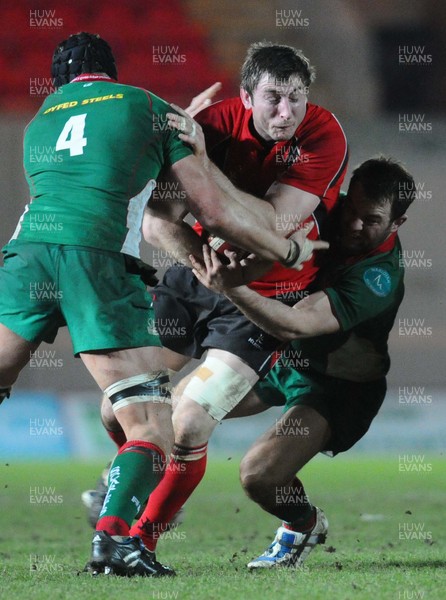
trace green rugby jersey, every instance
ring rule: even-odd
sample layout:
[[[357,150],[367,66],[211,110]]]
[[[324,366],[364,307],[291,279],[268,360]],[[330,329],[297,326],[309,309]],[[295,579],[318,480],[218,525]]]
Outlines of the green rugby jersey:
[[[24,140],[24,166],[31,197],[13,236],[13,240],[87,246],[139,256],[140,231],[144,209],[154,187],[161,168],[170,165],[193,153],[179,138],[176,132],[168,128],[166,114],[171,109],[167,103],[153,94],[142,89],[117,83],[106,77],[93,74],[81,76],[47,97],[39,111],[26,128]]]
[[[379,249],[374,251],[369,257],[338,263],[329,267],[322,289],[327,294],[334,314],[340,323],[341,332],[292,341],[292,351],[312,370],[335,377],[357,382],[371,381],[387,375],[390,365],[387,341],[404,294],[404,267],[400,264],[401,248],[397,235],[393,234]]]

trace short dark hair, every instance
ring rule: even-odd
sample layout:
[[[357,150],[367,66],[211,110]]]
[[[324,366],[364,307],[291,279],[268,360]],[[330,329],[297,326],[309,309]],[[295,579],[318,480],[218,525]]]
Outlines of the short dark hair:
[[[412,176],[401,163],[391,158],[380,156],[368,160],[363,163],[354,170],[350,182],[349,187],[356,182],[361,183],[363,187],[366,198],[374,203],[382,204],[388,202],[391,204],[390,218],[393,221],[403,215],[415,198],[416,192],[416,188],[414,180]]]
[[[253,43],[249,48],[246,57],[241,69],[241,80],[240,85],[251,96],[263,75],[267,73],[279,80],[283,80],[288,81],[290,77],[298,75],[307,89],[314,80],[316,76],[314,67],[311,66],[309,61],[301,51],[290,46],[274,44],[270,42],[265,41]]]
[[[117,80],[117,71],[114,57],[108,43],[98,35],[85,32],[82,32],[72,35],[58,45],[54,53],[52,61],[51,74],[56,88],[68,83],[77,76],[83,73],[95,73],[104,72],[113,79]]]

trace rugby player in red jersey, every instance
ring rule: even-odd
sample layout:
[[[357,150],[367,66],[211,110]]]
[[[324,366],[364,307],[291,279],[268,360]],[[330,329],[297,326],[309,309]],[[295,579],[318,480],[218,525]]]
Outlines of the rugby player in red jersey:
[[[275,220],[277,229],[288,235],[304,223],[316,223],[309,235],[310,239],[316,239],[327,215],[335,205],[346,169],[347,147],[345,136],[337,120],[329,111],[308,102],[308,89],[314,79],[314,71],[305,56],[294,48],[266,43],[251,45],[242,69],[240,97],[216,103],[198,114],[197,121],[203,128],[207,153],[212,162],[204,161],[218,184],[229,194],[250,208],[257,197],[266,199],[262,211],[256,206],[259,215],[264,214],[265,226]],[[197,282],[188,268],[174,266],[167,272],[163,283],[156,287],[154,307],[169,366],[178,371],[193,357],[198,358],[207,350],[206,360],[181,386],[183,391],[173,415],[175,446],[164,478],[132,532],[141,536],[152,549],[160,532],[197,486],[205,471],[207,443],[213,429],[270,367],[270,357],[282,341],[251,324],[226,298],[211,293]],[[287,269],[276,263],[271,270],[249,286],[261,294],[293,304],[306,295],[308,286],[317,274],[314,259],[309,259],[300,271]],[[146,219],[146,240],[173,252],[188,265],[186,240],[193,234],[183,223],[184,207],[166,206],[163,218],[149,210],[152,218]],[[180,136],[193,145],[200,133],[195,126],[177,117],[179,128],[195,134]],[[171,336],[167,325],[171,317],[186,333],[185,337]],[[207,239],[208,235],[197,225],[194,229]],[[177,252],[179,239],[184,254]]]
[[[171,117],[171,123],[182,131],[180,138],[192,145],[221,189],[249,209],[255,207],[257,218],[264,220],[266,230],[273,224],[286,237],[302,226],[311,225],[310,240],[316,240],[327,216],[335,205],[345,173],[347,160],[347,145],[344,133],[336,118],[326,109],[308,102],[308,90],[315,76],[308,59],[293,47],[258,42],[250,47],[242,69],[240,97],[216,103],[198,114],[196,123],[185,114]],[[177,389],[183,389],[174,414],[175,445],[164,478],[157,491],[153,493],[142,516],[132,529],[132,535],[139,535],[150,548],[154,548],[159,534],[197,486],[205,472],[208,440],[214,428],[238,403],[271,366],[271,356],[283,342],[251,323],[227,298],[209,291],[197,281],[189,267],[189,253],[196,255],[197,242],[216,232],[204,230],[198,223],[193,231],[183,220],[188,207],[178,202],[161,201],[148,207],[145,224],[145,240],[172,253],[183,264],[169,268],[162,283],[155,288],[154,304],[157,328],[165,349],[166,364],[173,370],[180,370],[192,357],[199,358],[207,350],[205,361]],[[314,259],[310,258],[299,272],[277,264],[249,286],[263,295],[294,304],[305,295],[317,272]],[[300,252],[308,259],[312,250],[311,241]],[[115,428],[107,417],[105,408],[103,417],[109,430]],[[201,143],[204,132],[207,156]],[[173,335],[169,322],[176,324]],[[177,330],[185,331],[185,335],[178,336]],[[210,212],[212,205],[202,208]]]

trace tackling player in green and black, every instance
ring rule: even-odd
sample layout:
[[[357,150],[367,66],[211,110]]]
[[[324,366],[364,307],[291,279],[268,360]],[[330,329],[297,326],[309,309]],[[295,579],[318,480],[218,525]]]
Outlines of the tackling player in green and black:
[[[386,375],[390,365],[387,340],[404,293],[403,268],[400,263],[401,247],[396,233],[406,219],[405,211],[416,196],[414,181],[404,168],[394,161],[381,158],[368,160],[354,171],[347,195],[340,208],[339,220],[335,220],[326,266],[321,269],[320,289],[291,307],[260,295],[240,284],[240,268],[233,255],[229,265],[223,267],[216,254],[204,248],[205,267],[193,259],[195,273],[202,283],[215,291],[222,292],[253,322],[267,332],[291,343],[264,380],[257,384],[251,397],[246,399],[245,414],[259,412],[269,405],[284,405],[283,417],[253,445],[241,462],[241,482],[247,494],[264,509],[283,521],[273,542],[263,554],[248,564],[250,569],[301,565],[314,546],[325,541],[328,523],[323,511],[310,503],[301,481],[294,475],[320,451],[336,454],[347,450],[365,434],[383,402],[386,391]],[[243,416],[239,410],[232,416]]]

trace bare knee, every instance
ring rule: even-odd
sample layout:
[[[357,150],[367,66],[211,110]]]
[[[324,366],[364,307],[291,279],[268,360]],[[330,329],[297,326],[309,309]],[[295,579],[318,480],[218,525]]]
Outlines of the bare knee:
[[[175,442],[187,446],[192,446],[202,444],[207,442],[217,422],[207,413],[203,407],[191,399],[182,398],[173,414],[172,420],[175,437]]]
[[[258,459],[260,458],[249,453],[242,459],[240,466],[240,478],[241,484],[246,494],[254,501],[260,501],[274,489],[278,484],[274,470],[270,468],[265,464],[265,460]]]
[[[262,485],[262,473],[257,464],[257,461],[253,461],[246,455],[242,460],[240,466],[240,478],[241,484],[245,492],[251,499],[255,500]]]

